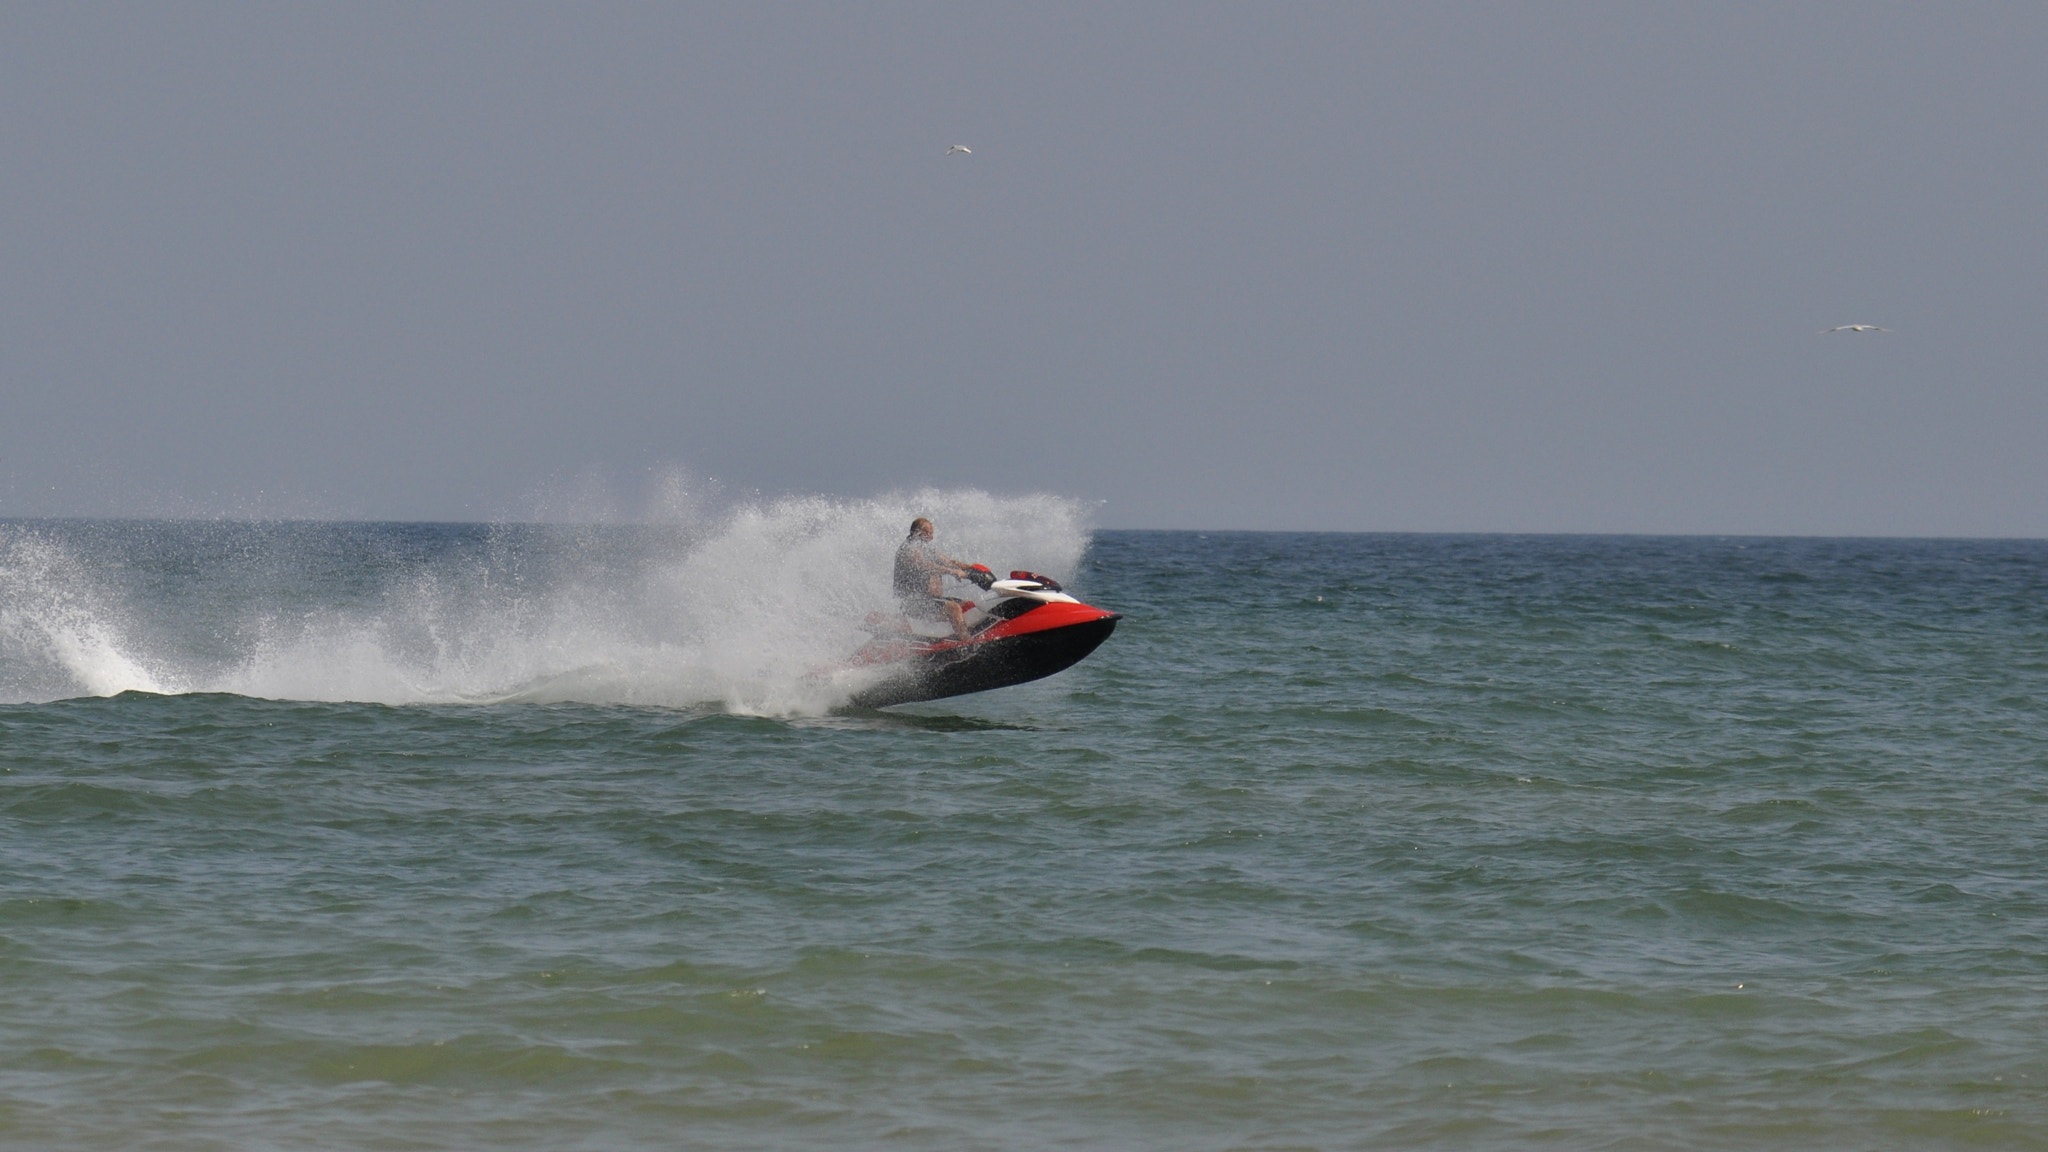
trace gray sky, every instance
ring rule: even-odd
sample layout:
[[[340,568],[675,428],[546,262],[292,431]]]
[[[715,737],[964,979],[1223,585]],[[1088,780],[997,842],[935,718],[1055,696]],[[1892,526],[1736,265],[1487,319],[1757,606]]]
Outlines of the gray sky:
[[[654,472],[718,478],[728,491],[866,493],[923,484],[1051,491],[1100,502],[1103,526],[2048,535],[2048,66],[2048,7],[2012,4],[788,5],[62,5],[0,8],[0,515],[214,512],[459,519],[512,515],[598,476],[627,494]],[[1890,334],[1817,336],[1846,323],[1883,324]]]

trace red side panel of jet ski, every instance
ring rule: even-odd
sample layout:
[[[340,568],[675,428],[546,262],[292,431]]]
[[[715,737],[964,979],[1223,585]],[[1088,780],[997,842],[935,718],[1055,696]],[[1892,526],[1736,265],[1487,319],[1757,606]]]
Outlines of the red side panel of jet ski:
[[[998,620],[966,641],[947,639],[935,641],[930,645],[934,651],[988,643],[1010,637],[1118,618],[1116,614],[1084,604],[1055,602],[1042,604],[1014,618]]]

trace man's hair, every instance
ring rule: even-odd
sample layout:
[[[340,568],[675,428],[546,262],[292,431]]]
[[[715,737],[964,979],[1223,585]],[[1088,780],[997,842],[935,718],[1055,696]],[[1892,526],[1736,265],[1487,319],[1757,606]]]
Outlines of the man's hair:
[[[913,520],[910,526],[909,536],[917,536],[920,530],[929,531],[933,530],[933,522],[923,516]]]

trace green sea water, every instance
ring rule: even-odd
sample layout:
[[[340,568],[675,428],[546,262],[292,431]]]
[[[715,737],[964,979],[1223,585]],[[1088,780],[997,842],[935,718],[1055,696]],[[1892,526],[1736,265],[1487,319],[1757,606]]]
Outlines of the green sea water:
[[[904,507],[782,506],[688,530],[371,525],[21,524],[0,527],[0,814],[0,1146],[75,1149],[2012,1148],[2048,1146],[2048,543],[1087,532],[1056,502],[1020,511],[961,497],[940,510],[941,542],[997,565],[1047,570],[1126,619],[1101,651],[1050,681],[879,713],[844,711],[808,671],[850,642],[838,623],[881,594]]]

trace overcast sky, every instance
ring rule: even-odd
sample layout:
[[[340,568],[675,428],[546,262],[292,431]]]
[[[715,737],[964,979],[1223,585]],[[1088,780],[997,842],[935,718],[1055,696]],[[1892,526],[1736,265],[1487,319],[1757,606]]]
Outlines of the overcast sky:
[[[1104,527],[2048,535],[2048,6],[2009,4],[654,5],[62,4],[0,8],[0,515],[248,514],[473,520],[520,514],[560,492],[605,481],[626,500],[651,475],[717,480],[725,492],[862,494],[926,484],[1054,492],[1097,502]],[[1892,333],[1817,335],[1856,322]]]

